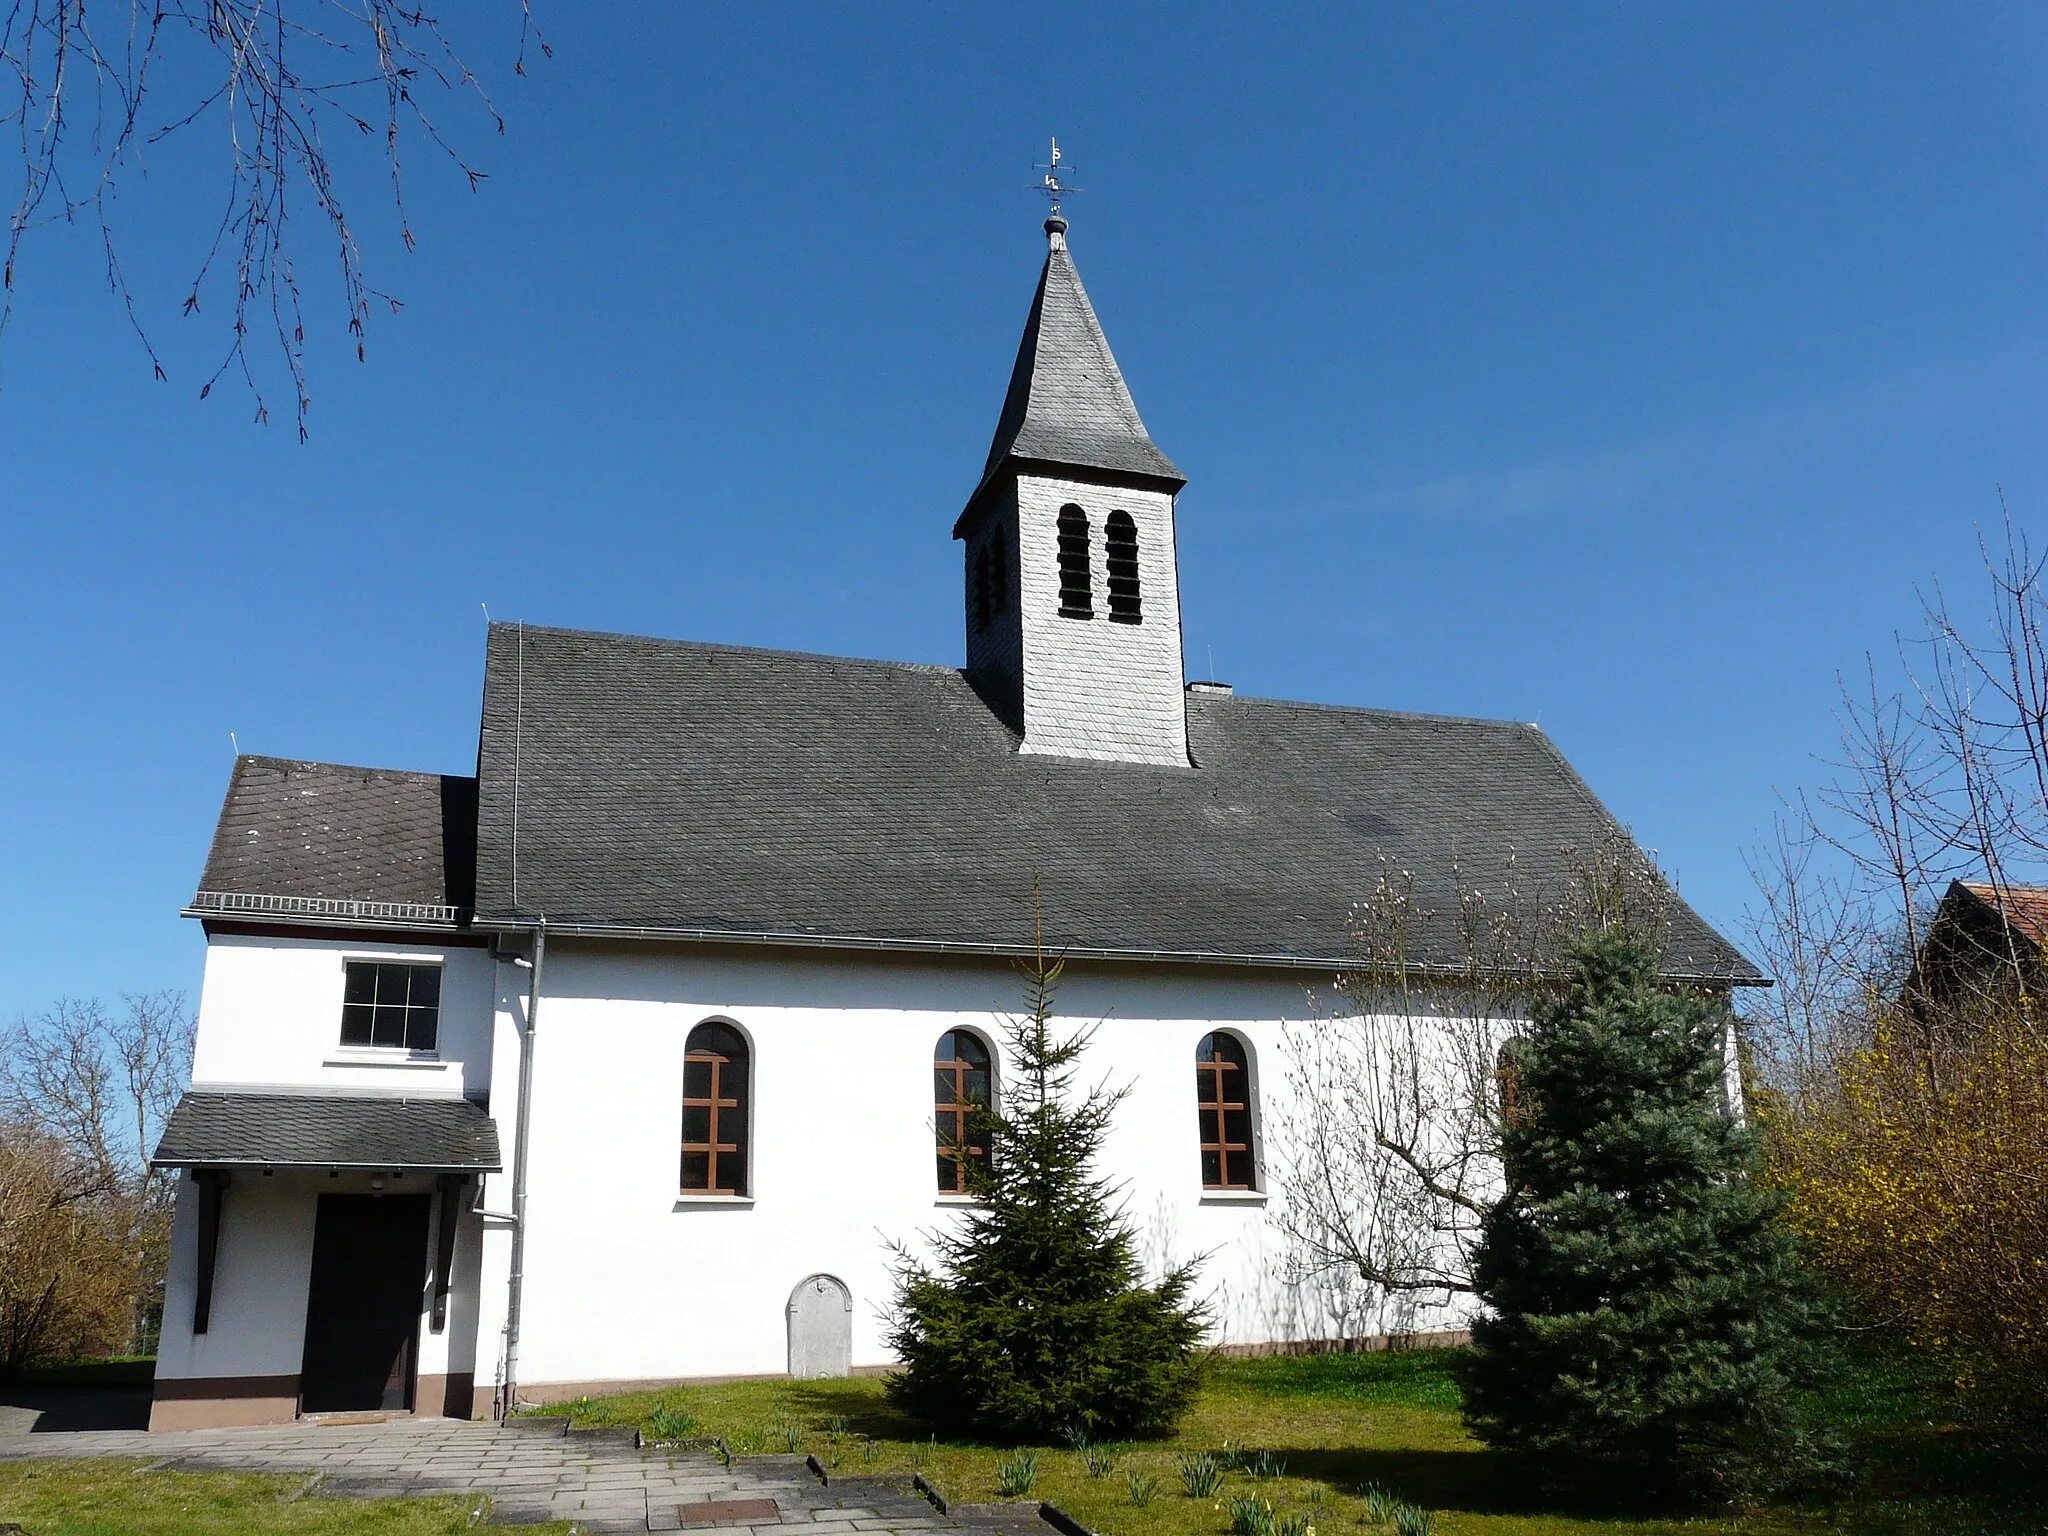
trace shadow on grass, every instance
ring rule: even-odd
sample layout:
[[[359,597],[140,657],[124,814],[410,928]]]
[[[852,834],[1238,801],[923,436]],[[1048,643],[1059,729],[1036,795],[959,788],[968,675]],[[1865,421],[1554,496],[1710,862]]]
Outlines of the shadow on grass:
[[[1592,1519],[1655,1518],[1671,1514],[1669,1506],[1650,1501],[1639,1487],[1594,1480],[1572,1488],[1555,1487],[1532,1459],[1518,1453],[1484,1449],[1275,1449],[1273,1454],[1285,1460],[1289,1475],[1312,1479],[1351,1493],[1376,1484],[1423,1508],[1486,1515],[1545,1515]]]
[[[876,1385],[852,1380],[823,1380],[793,1382],[788,1389],[789,1406],[820,1424],[842,1417],[848,1430],[871,1439],[922,1442],[932,1437],[931,1427],[896,1408]],[[967,1445],[985,1442],[940,1434],[941,1443]]]

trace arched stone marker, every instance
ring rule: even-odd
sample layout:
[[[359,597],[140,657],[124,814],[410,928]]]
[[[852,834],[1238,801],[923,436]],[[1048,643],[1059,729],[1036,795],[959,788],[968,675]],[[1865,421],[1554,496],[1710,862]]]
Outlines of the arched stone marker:
[[[850,1376],[852,1300],[847,1285],[832,1275],[819,1273],[807,1277],[796,1286],[787,1305],[788,1371],[793,1379],[811,1379]]]

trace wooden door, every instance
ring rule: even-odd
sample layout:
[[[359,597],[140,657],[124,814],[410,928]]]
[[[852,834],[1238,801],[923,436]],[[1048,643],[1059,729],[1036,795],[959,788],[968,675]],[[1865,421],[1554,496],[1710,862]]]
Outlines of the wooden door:
[[[401,1410],[412,1407],[416,1345],[427,1273],[427,1242],[430,1195],[323,1194],[318,1199],[300,1388],[301,1412]]]

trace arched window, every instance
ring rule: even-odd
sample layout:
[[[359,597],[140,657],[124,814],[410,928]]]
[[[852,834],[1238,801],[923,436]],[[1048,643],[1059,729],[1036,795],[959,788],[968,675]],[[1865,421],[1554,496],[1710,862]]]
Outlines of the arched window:
[[[968,1193],[967,1163],[986,1159],[986,1147],[973,1144],[972,1114],[992,1104],[992,1075],[989,1048],[978,1036],[966,1030],[953,1030],[941,1035],[935,1051],[934,1077],[938,1189],[943,1193]]]
[[[991,548],[985,543],[978,551],[975,560],[971,604],[972,621],[976,633],[985,631],[989,624],[992,611]]]
[[[1106,582],[1110,622],[1133,624],[1141,623],[1141,601],[1138,560],[1138,541],[1135,521],[1127,512],[1119,510],[1111,513],[1105,524],[1106,554]]]
[[[1251,1106],[1252,1094],[1247,1056],[1242,1042],[1229,1033],[1217,1032],[1204,1036],[1197,1049],[1198,1104],[1204,1188],[1250,1190],[1256,1189]]]
[[[733,1195],[748,1194],[748,1151],[750,1111],[750,1063],[748,1046],[738,1030],[728,1023],[713,1021],[698,1025],[688,1036],[685,1063],[680,1187],[686,1192]]]
[[[1057,521],[1058,566],[1060,585],[1060,613],[1063,617],[1086,619],[1093,618],[1088,517],[1080,507],[1069,503],[1060,510]]]

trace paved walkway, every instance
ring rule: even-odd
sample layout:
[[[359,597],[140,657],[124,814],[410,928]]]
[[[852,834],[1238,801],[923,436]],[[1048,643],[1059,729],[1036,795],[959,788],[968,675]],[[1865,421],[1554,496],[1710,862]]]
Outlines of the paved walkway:
[[[140,1457],[158,1469],[308,1474],[307,1496],[382,1497],[464,1494],[488,1495],[488,1523],[512,1525],[565,1519],[584,1532],[669,1531],[715,1524],[727,1536],[860,1536],[957,1530],[967,1522],[942,1516],[905,1484],[888,1478],[844,1478],[822,1487],[795,1457],[748,1457],[729,1469],[710,1450],[638,1448],[631,1430],[566,1430],[564,1420],[527,1419],[506,1427],[436,1418],[395,1418],[384,1422],[148,1433],[137,1429],[68,1427],[120,1421],[121,1413],[93,1409],[81,1398],[56,1396],[0,1402],[0,1461],[39,1457]],[[1025,1506],[996,1524],[974,1519],[977,1532],[1050,1533]]]

